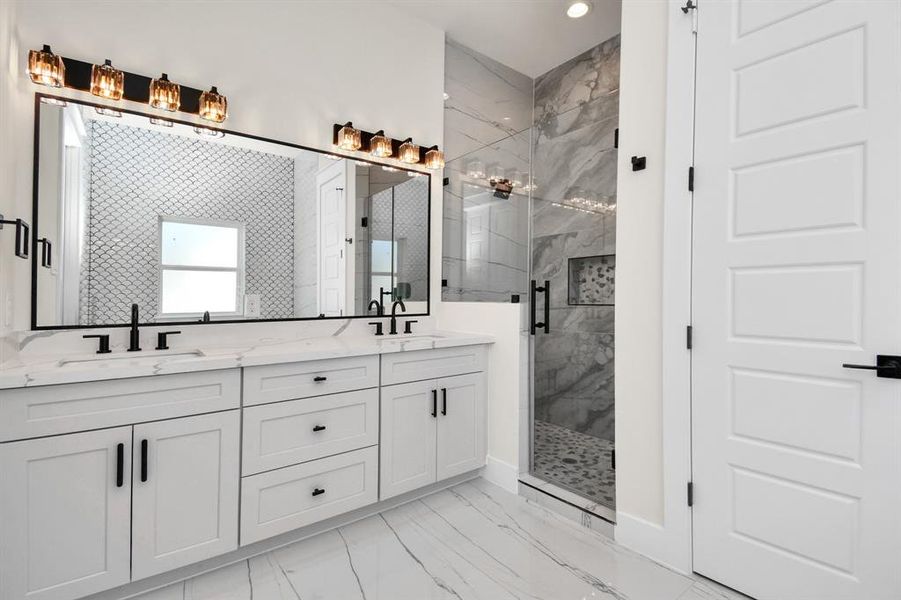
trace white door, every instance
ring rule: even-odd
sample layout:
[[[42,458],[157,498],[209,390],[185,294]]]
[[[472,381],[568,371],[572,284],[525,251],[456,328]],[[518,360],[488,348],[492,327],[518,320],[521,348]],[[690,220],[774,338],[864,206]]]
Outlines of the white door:
[[[901,212],[899,134],[901,50],[901,4],[896,1],[702,1],[698,14],[696,172],[694,202],[693,347],[693,540],[694,570],[762,600],[873,600],[901,598],[901,381],[841,368],[843,363],[874,364],[876,354],[901,354]]]
[[[44,438],[0,445],[0,599],[64,600],[78,598],[129,582],[130,505],[131,487],[130,470],[132,427],[119,428]]]
[[[224,412],[137,425],[134,432],[132,561],[133,579],[137,580],[234,550],[238,545],[239,451],[239,411]]]
[[[438,412],[438,391],[434,380],[381,387],[380,492],[378,497],[382,500],[436,482],[436,423]]]
[[[347,185],[346,162],[342,159],[320,172],[317,177],[318,213],[318,229],[319,279],[318,283],[319,305],[319,313],[326,316],[341,316],[345,315],[346,269],[345,245],[346,219],[345,193]]]
[[[451,377],[436,380],[435,386],[438,390],[439,409],[437,423],[437,481],[484,467],[486,458],[485,441],[485,382],[483,372]]]

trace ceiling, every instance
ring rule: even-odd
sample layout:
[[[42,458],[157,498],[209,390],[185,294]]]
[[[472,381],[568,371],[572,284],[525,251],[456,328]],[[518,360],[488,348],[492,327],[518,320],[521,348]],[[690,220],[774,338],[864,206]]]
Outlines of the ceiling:
[[[565,0],[395,0],[391,4],[445,31],[449,37],[518,71],[534,78],[620,32],[621,0],[592,0],[593,8],[586,16],[576,19],[568,18],[564,12],[569,3]]]

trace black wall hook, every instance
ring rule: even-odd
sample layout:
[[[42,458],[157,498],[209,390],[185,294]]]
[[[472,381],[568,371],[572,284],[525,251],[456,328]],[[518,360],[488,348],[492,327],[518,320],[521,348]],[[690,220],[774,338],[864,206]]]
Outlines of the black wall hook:
[[[0,213],[0,231],[5,224],[15,225],[16,229],[15,240],[15,255],[20,258],[27,259],[29,255],[29,236],[30,230],[28,224],[21,219],[9,220],[5,220]]]
[[[631,156],[632,171],[638,171],[646,169],[646,156],[637,157],[639,156]]]

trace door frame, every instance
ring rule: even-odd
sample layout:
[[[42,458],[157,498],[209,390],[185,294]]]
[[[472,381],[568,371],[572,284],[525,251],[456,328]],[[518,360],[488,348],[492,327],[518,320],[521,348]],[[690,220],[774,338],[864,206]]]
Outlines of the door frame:
[[[692,194],[688,189],[688,169],[693,164],[696,24],[698,9],[682,13],[682,0],[669,0],[667,17],[665,139],[664,156],[648,158],[663,165],[663,192],[661,383],[662,477],[663,523],[657,523],[617,510],[615,537],[618,542],[682,573],[693,573],[691,525],[691,511],[687,503],[687,484],[691,479],[691,353],[686,347],[686,328],[691,322]],[[628,160],[623,151],[621,160]]]

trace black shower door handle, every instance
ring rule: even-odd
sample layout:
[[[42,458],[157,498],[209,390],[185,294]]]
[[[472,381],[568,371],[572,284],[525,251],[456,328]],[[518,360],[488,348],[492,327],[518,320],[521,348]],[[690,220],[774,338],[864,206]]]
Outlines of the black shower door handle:
[[[535,335],[538,328],[544,329],[544,333],[549,333],[550,307],[549,280],[545,280],[543,286],[538,286],[536,281],[532,279],[530,291],[530,334]],[[536,322],[536,310],[537,293],[544,293],[544,322]]]

